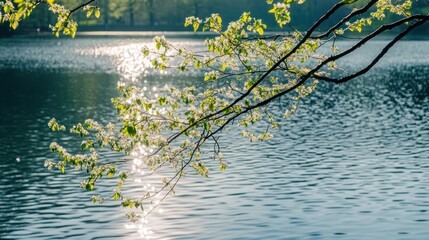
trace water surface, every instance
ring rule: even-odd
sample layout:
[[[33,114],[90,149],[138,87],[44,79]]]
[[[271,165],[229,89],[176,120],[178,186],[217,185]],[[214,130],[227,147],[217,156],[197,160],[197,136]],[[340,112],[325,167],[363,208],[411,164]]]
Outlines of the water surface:
[[[0,173],[0,239],[140,239],[142,235],[156,239],[426,239],[429,234],[429,60],[429,41],[403,41],[367,75],[343,85],[320,84],[316,92],[303,102],[297,114],[282,125],[274,140],[264,143],[250,144],[233,131],[230,137],[223,140],[225,160],[230,166],[226,172],[213,171],[209,179],[204,179],[191,173],[178,186],[176,196],[167,200],[163,205],[164,213],[154,213],[145,225],[132,227],[124,217],[124,211],[113,203],[100,206],[89,202],[91,194],[79,188],[80,178],[48,171],[43,166],[44,161],[56,157],[48,152],[50,141],[58,141],[73,146],[74,139],[48,132],[47,123],[52,116],[69,125],[90,117],[103,122],[113,121],[115,112],[109,100],[117,95],[116,82],[120,79],[125,81],[138,80],[149,87],[175,83],[177,79],[189,84],[196,76],[155,75],[146,69],[147,63],[139,55],[140,48],[151,40],[147,38],[80,38],[74,40],[24,37],[0,39]],[[345,70],[350,71],[367,62],[368,57],[386,42],[377,41],[342,63]],[[172,40],[189,47],[201,48],[201,40],[181,38]]]

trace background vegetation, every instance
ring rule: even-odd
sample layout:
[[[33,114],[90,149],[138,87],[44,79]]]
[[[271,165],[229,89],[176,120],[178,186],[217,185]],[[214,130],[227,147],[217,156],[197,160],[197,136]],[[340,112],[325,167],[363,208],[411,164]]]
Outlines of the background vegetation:
[[[262,19],[269,29],[274,29],[281,30],[278,26],[272,14],[268,13],[270,6],[263,0],[156,0],[98,0],[98,5],[101,11],[101,15],[99,19],[95,18],[86,18],[86,12],[81,10],[75,13],[75,18],[79,24],[79,31],[97,31],[101,30],[112,31],[125,31],[129,30],[138,31],[162,31],[170,30],[179,31],[190,30],[183,27],[184,19],[189,16],[195,16],[203,19],[213,13],[219,13],[225,22],[229,22],[236,19],[244,12],[251,12],[252,16]],[[293,21],[282,29],[287,31],[295,29],[302,30],[306,29],[334,4],[339,1],[335,0],[310,0],[296,11],[291,10]],[[15,32],[34,32],[39,31],[46,32],[50,32],[49,24],[54,25],[57,17],[47,10],[47,5],[36,8],[31,16],[20,24],[20,27]],[[424,13],[429,11],[429,0],[418,0],[413,3],[414,12]],[[340,16],[344,16],[350,8],[356,7],[354,4],[338,11],[334,17],[325,22],[325,25],[331,25],[336,22]],[[63,4],[70,8],[76,7],[81,2],[74,0],[58,0],[57,3]],[[13,31],[5,24],[0,26],[3,33]],[[424,26],[416,31],[425,33],[429,32],[429,27]],[[370,30],[374,29],[378,25],[374,25]]]

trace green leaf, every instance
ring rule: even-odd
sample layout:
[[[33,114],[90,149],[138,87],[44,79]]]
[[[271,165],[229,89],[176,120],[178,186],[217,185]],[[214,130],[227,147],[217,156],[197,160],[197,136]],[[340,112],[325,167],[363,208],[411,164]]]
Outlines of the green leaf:
[[[94,10],[95,9],[91,8],[87,11],[86,17],[87,16],[88,19],[92,14]]]
[[[257,27],[256,30],[259,34],[259,35],[263,35],[264,33],[264,31],[262,27]]]
[[[220,171],[223,171],[227,169],[227,164],[226,164],[222,162],[220,164]]]
[[[217,22],[220,24],[222,23],[222,19],[218,14],[216,17]]]
[[[121,194],[119,192],[115,192],[113,196],[111,197],[115,200],[119,200],[121,198]]]
[[[196,163],[197,162],[192,162],[191,166],[195,169],[196,173],[197,173],[204,177],[208,178],[208,174],[209,172],[205,165],[204,164],[200,162]]]
[[[367,20],[367,24],[370,25],[372,24],[372,21],[369,17]]]
[[[196,31],[198,30],[199,26],[200,25],[198,21],[194,21],[192,25],[193,26],[193,30]]]
[[[25,8],[24,9],[22,8],[20,9],[19,9],[15,16],[15,21],[17,21],[21,20],[21,18],[23,15],[24,14],[23,11]]]
[[[250,14],[249,12],[245,12],[245,14],[244,12],[240,19],[242,21],[246,23],[250,21],[251,19]]]
[[[94,184],[92,182],[88,182],[85,187],[87,189],[85,190],[92,191],[94,188]]]
[[[142,51],[143,56],[145,56],[145,57],[149,56],[150,52],[149,48],[146,46],[145,46]]]
[[[13,21],[13,23],[12,21],[10,25],[11,27],[12,28],[15,30],[18,26],[18,21]]]
[[[358,0],[342,0],[341,3],[347,4],[351,4],[357,1]]]
[[[4,13],[8,14],[12,9],[11,8],[8,4],[5,4],[3,8],[4,9]]]
[[[221,71],[225,71],[227,67],[227,63],[225,62],[223,62],[221,69]]]
[[[75,38],[76,32],[75,30],[71,30],[70,32],[70,36],[73,38]]]
[[[99,18],[101,13],[100,14],[100,9],[97,7],[95,10],[95,17],[98,18]]]
[[[159,106],[163,106],[166,102],[166,98],[164,97],[160,97],[158,100],[158,103],[161,105]]]
[[[126,127],[128,135],[133,137],[136,136],[137,132],[136,133],[136,128],[133,126],[127,126],[127,129]]]
[[[215,108],[215,105],[212,101],[211,103],[210,101],[209,106],[210,111],[214,112]]]
[[[127,176],[126,172],[122,171],[119,173],[119,178],[122,182],[123,181],[127,178]]]
[[[207,122],[205,122],[203,123],[205,130],[210,131],[211,129],[210,123],[209,125]]]
[[[115,175],[115,169],[112,168],[112,170],[111,168],[107,174],[107,177],[110,178],[114,177]]]
[[[278,12],[278,8],[275,7],[271,9],[267,12],[271,13],[275,13]]]

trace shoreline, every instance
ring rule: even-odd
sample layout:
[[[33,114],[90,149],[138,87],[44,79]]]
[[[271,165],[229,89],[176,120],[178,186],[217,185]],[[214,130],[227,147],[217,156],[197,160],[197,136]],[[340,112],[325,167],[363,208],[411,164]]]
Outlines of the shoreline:
[[[76,38],[97,37],[108,37],[131,38],[151,38],[160,35],[165,35],[166,37],[183,38],[187,38],[191,37],[196,38],[204,38],[217,36],[218,34],[210,32],[194,32],[191,30],[165,30],[143,31],[132,30],[118,31],[92,30],[81,30],[76,33]],[[50,38],[48,37],[56,38],[51,32],[47,31],[42,31],[38,30],[32,31],[9,31],[5,32],[0,30],[0,38],[21,37],[33,37]],[[429,40],[429,35],[424,32],[414,32],[416,33],[411,33],[403,38],[402,40],[420,40],[424,41]],[[354,40],[356,39],[346,39],[349,38],[359,38],[359,36],[363,36],[368,33],[364,33],[362,34],[348,34],[343,37],[344,38],[340,37],[336,40],[347,41]],[[379,40],[388,40],[392,36],[397,35],[393,33],[385,33],[376,38]],[[271,32],[266,32],[265,35],[277,34],[282,33],[279,31],[275,31]],[[58,38],[68,38],[68,36],[61,36]]]

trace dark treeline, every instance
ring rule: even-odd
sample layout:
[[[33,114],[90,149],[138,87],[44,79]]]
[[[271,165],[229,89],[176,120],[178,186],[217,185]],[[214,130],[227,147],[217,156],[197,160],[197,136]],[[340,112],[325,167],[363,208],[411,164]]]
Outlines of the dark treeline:
[[[85,12],[78,12],[75,17],[78,22],[80,30],[130,30],[145,31],[168,30],[182,31],[186,29],[183,27],[184,19],[188,16],[195,16],[204,18],[212,13],[220,13],[225,23],[236,19],[244,12],[251,12],[253,16],[260,18],[270,27],[275,27],[276,25],[274,18],[268,11],[270,7],[265,0],[98,0],[98,5],[101,10],[101,17],[98,19],[92,16],[88,19]],[[304,29],[308,27],[338,0],[308,0],[304,5],[294,5],[292,9],[293,22],[289,26],[285,27],[286,30],[295,29]],[[25,21],[21,23],[19,30],[24,31],[34,31],[38,29],[42,31],[49,31],[48,25],[55,23],[55,16],[47,10],[47,6],[41,6]],[[417,0],[414,5],[414,9],[420,12],[425,13],[429,12],[429,0]],[[72,0],[57,0],[68,7],[72,8],[80,4],[80,1]],[[349,12],[353,6],[343,7],[337,14],[338,19]],[[327,24],[331,24],[337,19],[333,18]]]

